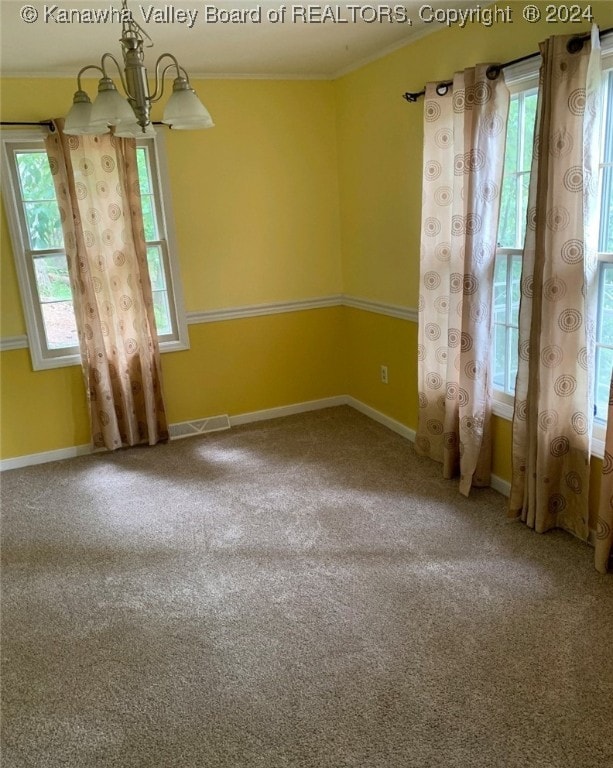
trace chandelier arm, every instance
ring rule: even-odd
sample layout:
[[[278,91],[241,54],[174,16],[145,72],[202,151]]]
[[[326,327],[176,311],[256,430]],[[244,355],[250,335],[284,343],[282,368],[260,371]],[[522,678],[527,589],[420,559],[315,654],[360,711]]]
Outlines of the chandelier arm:
[[[117,69],[123,89],[128,97],[132,99],[132,97],[129,91],[120,65],[116,58],[110,53],[108,52],[102,55],[101,61],[103,76],[108,77],[104,63],[105,59],[107,58],[111,59],[114,63]]]
[[[165,80],[168,70],[173,68],[176,66],[173,64],[168,64],[163,70],[160,79],[160,92],[161,93],[157,94],[157,86],[156,89],[156,94],[154,94],[154,99],[152,96],[152,103],[158,101],[162,98],[164,94],[165,84]]]
[[[169,53],[163,53],[157,59],[155,67],[155,89],[151,97],[151,103],[156,102],[163,96],[164,90],[164,79],[168,70],[175,66],[177,73],[177,77],[180,77],[182,71],[188,81],[189,79],[186,72],[179,64],[175,56]],[[160,65],[163,59],[168,58],[172,59],[172,64],[168,64],[164,69],[160,78]],[[160,89],[158,94],[158,88]]]
[[[90,69],[96,69],[104,75],[104,71],[101,66],[95,65],[86,65],[79,71],[77,75],[78,89],[82,91],[82,87],[81,78],[83,73]]]

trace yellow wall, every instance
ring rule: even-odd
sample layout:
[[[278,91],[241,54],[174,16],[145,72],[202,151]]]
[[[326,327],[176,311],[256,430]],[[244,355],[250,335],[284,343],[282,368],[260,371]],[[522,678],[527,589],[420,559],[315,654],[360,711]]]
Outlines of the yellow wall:
[[[335,121],[334,86],[331,82],[228,80],[193,84],[214,118],[216,127],[205,132],[165,132],[180,257],[188,312],[338,294],[341,288],[339,205],[336,146],[333,140]]]
[[[21,335],[25,333],[25,325],[17,282],[15,263],[13,259],[4,206],[0,206],[0,333],[2,337],[8,337]]]
[[[80,367],[72,366],[37,372],[32,371],[29,352],[26,348],[2,352],[0,363],[0,403],[2,450],[2,459],[6,458],[60,449],[88,443],[90,434],[83,379]]]
[[[329,296],[341,292],[339,199],[336,155],[334,83],[321,81],[233,81],[193,82],[217,125],[207,132],[164,132],[182,282],[187,312]],[[172,422],[224,413],[235,414],[340,394],[345,390],[340,337],[340,308],[189,326],[191,350],[162,355],[168,416]],[[81,372],[77,367],[32,372],[27,350],[3,351],[0,365],[1,454],[4,458],[68,447],[89,441]],[[2,120],[38,120],[67,113],[75,85],[68,79],[2,80]],[[10,242],[2,208],[0,332],[3,338],[26,334]]]
[[[417,398],[410,395],[416,391],[416,370],[417,324],[406,320],[351,308],[345,308],[344,337],[347,370],[346,378],[351,396],[413,429],[417,426]],[[388,370],[388,384],[381,383],[380,368],[384,364]]]
[[[328,308],[190,326],[191,353],[167,353],[162,356],[163,370],[169,422],[174,423],[224,413],[239,414],[338,395],[345,391],[342,334],[342,307]]]
[[[511,6],[513,22],[488,28],[478,25],[444,30],[428,36],[338,80],[336,97],[343,278],[343,289],[347,294],[381,302],[416,308],[418,302],[420,229],[423,102],[409,104],[400,96],[406,91],[420,91],[427,81],[448,80],[454,72],[479,62],[511,60],[538,51],[538,43],[551,35],[587,30],[590,24],[528,24],[520,18],[526,3],[498,3]],[[347,324],[348,379],[351,394],[415,429],[417,424],[416,328],[408,321],[392,320],[384,325],[378,315],[362,312]],[[511,424],[506,420],[493,418],[493,473],[508,481],[511,476]],[[613,27],[613,3],[591,3],[600,28]],[[389,365],[390,388],[386,389],[377,382],[381,363]],[[550,3],[538,3],[542,10]]]
[[[454,71],[481,61],[503,61],[533,52],[548,35],[587,29],[587,25],[528,24],[520,20],[523,3],[504,3],[512,7],[514,23],[441,30],[333,82],[230,80],[194,82],[196,89],[214,117],[217,127],[207,132],[165,133],[180,267],[188,312],[341,294],[409,307],[417,306],[421,200],[422,106],[408,104],[400,97],[405,90],[419,90],[427,80],[447,79]],[[333,308],[190,326],[191,350],[162,356],[169,420],[173,422],[223,413],[234,414],[347,393],[414,429],[417,424],[415,323],[351,308]],[[2,353],[0,370],[1,456],[5,458],[88,442],[88,431],[80,372],[76,367],[32,373],[26,349]],[[35,120],[67,113],[75,84],[68,79],[2,80],[1,119]],[[0,277],[0,332],[3,337],[25,333],[10,246],[2,213]],[[494,473],[510,479],[510,423],[496,418],[494,425]],[[613,3],[592,3],[597,20],[603,27],[613,26]],[[382,385],[378,376],[381,363],[389,367],[389,385]],[[52,402],[53,408],[31,406]]]
[[[498,5],[512,7],[514,23],[485,27],[478,25],[447,29],[421,39],[340,79],[337,84],[337,126],[341,204],[343,283],[345,292],[356,296],[412,307],[417,307],[419,276],[423,100],[410,105],[400,96],[406,91],[420,91],[427,81],[448,80],[456,70],[481,62],[507,61],[538,51],[538,43],[551,35],[585,31],[590,25],[529,23],[521,21],[521,9],[527,4],[512,2]],[[613,27],[613,2],[591,3],[596,18],[602,28]],[[538,3],[542,8],[551,3]]]
[[[233,415],[339,395],[346,390],[343,357],[343,308],[334,307],[190,326],[191,350],[162,354],[163,381],[169,422],[174,423],[221,414]],[[80,367],[75,366],[32,372],[28,349],[2,352],[0,371],[0,411],[2,415],[2,459],[86,444],[90,438],[84,386]]]
[[[332,295],[341,292],[339,202],[336,151],[334,83],[323,81],[222,81],[192,82],[214,119],[217,127],[206,131],[164,131],[177,243],[187,312]],[[75,85],[71,79],[22,80],[5,78],[1,82],[1,119],[37,120],[67,114]],[[25,333],[19,305],[10,243],[3,219],[2,248],[2,303],[0,319],[3,337]],[[95,84],[85,84],[92,97],[95,93]]]

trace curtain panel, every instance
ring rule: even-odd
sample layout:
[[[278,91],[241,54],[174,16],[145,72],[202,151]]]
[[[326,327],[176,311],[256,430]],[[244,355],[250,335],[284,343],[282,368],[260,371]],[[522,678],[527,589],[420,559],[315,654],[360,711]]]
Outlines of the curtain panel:
[[[169,439],[162,393],[161,366],[146,253],[137,164],[135,139],[118,139],[110,134],[98,136],[67,136],[62,132],[63,121],[55,121],[55,132],[49,134],[46,145],[61,217],[91,423],[92,439],[95,446],[111,449],[145,443],[152,444]]]
[[[555,36],[541,44],[542,63],[528,204],[527,230],[523,258],[519,320],[519,358],[513,424],[513,467],[510,512],[540,533],[560,526],[584,540],[588,539],[588,495],[590,444],[593,415],[594,320],[590,313],[593,306],[597,257],[598,120],[600,60],[599,38],[597,32],[579,53],[569,53],[565,47],[570,36]]]
[[[420,273],[418,368],[419,414],[416,448],[419,453],[443,463],[443,477],[450,478],[460,472],[460,492],[467,496],[472,486],[487,486],[490,482],[491,443],[490,430],[491,408],[491,318],[492,290],[508,111],[510,96],[501,73],[494,82],[486,77],[487,64],[454,75],[452,88],[443,95],[438,94],[434,83],[427,84],[424,108],[424,155]]]

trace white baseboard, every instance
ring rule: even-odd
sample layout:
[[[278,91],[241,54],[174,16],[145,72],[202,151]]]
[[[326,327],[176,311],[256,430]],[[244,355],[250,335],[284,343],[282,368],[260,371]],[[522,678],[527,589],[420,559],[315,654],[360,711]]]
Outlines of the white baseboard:
[[[346,399],[346,403],[363,414],[387,427],[412,442],[415,442],[416,432],[403,424],[368,406],[352,397],[348,396]],[[495,490],[508,498],[510,495],[511,483],[505,480],[496,475],[492,475],[490,486]]]
[[[35,465],[72,458],[92,453],[94,449],[90,444],[82,445],[32,454],[24,455],[12,458],[0,460],[0,472]]]
[[[337,396],[299,403],[236,415],[229,418],[230,426],[236,426],[247,423],[267,420],[332,407],[348,404],[349,399],[346,395]],[[72,458],[89,454],[99,449],[94,449],[92,445],[88,444],[26,455],[0,460],[0,472],[40,464]],[[170,428],[181,425],[170,424]],[[206,421],[208,417],[204,417],[201,421]]]
[[[330,397],[230,416],[229,421],[231,427],[251,423],[279,418],[321,409],[347,405],[410,441],[415,442],[416,433],[413,429],[348,395]],[[72,458],[92,453],[95,449],[90,445],[82,445],[0,460],[0,472],[44,463]],[[505,496],[510,496],[510,483],[493,474],[491,481],[491,487]],[[171,424],[170,428],[180,425]]]
[[[230,416],[230,422],[231,426],[236,426],[244,424],[278,418],[326,408],[339,406],[348,404],[348,397],[344,395],[326,398],[289,405],[240,414],[235,416]]]
[[[491,478],[490,486],[495,490],[506,497],[510,497],[511,483],[503,479],[496,475],[492,475]]]
[[[345,403],[375,421],[385,426],[391,430],[399,434],[414,443],[416,435],[415,430],[406,426],[400,422],[394,419],[350,396],[345,397]]]

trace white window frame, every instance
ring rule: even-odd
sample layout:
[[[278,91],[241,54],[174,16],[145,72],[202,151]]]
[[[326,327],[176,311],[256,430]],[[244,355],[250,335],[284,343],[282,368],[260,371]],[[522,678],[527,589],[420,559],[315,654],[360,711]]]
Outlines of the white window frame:
[[[600,282],[604,275],[604,265],[613,263],[613,252],[600,251],[600,243],[598,243],[598,263],[597,268],[598,272],[597,281],[598,296],[596,306],[596,334],[598,338],[602,316],[598,310],[602,309],[601,301],[604,295],[604,282]],[[594,424],[595,434],[604,441],[607,416],[594,412]],[[603,69],[610,70],[609,77],[613,79],[613,52],[603,59]],[[600,163],[600,180],[599,195],[604,207],[604,199],[603,184],[605,177],[604,167],[606,163]],[[603,120],[601,140],[601,146],[606,143],[605,130],[609,130],[609,136],[613,139],[613,126],[605,126]],[[604,344],[596,339],[596,356],[599,348],[611,348],[611,344]],[[605,107],[613,116],[613,104],[609,103],[610,99],[608,92]],[[602,225],[602,216],[605,210],[602,206],[600,211],[599,232]],[[596,365],[593,377],[597,378],[598,366]],[[613,171],[609,164],[609,178]]]
[[[41,309],[33,266],[24,210],[20,202],[19,180],[14,155],[16,151],[44,149],[44,141],[48,130],[42,127],[28,130],[18,129],[1,130],[0,137],[2,148],[2,190],[25,320],[33,370],[42,370],[81,364],[81,357],[78,347],[67,347],[52,350],[47,347]],[[137,145],[146,145],[148,149],[151,183],[154,194],[159,239],[151,244],[161,246],[170,312],[175,326],[172,337],[160,337],[160,352],[189,350],[189,336],[181,283],[171,204],[163,134],[156,129],[156,137],[137,139]],[[53,251],[64,252],[61,247]]]
[[[541,57],[535,58],[511,67],[505,71],[505,80],[512,95],[538,86]],[[495,415],[512,421],[514,409],[515,397],[493,386],[493,394],[492,411]],[[606,424],[599,420],[594,420],[592,432],[592,455],[602,458],[604,457],[604,444],[606,429]],[[613,68],[613,39],[609,37],[602,41],[602,69],[605,71]],[[599,269],[600,263],[611,260],[611,254],[599,254]],[[514,250],[499,248],[496,253],[518,253]]]
[[[505,81],[512,96],[520,92],[538,88],[539,80],[540,56],[514,66],[505,71]],[[493,397],[492,410],[495,415],[500,416],[508,420],[512,420],[515,400],[513,395],[493,386]],[[496,258],[499,254],[510,256],[523,254],[523,249],[515,249],[500,247],[496,251]],[[511,260],[507,259],[507,277],[509,278]],[[492,322],[492,331],[494,326]]]

